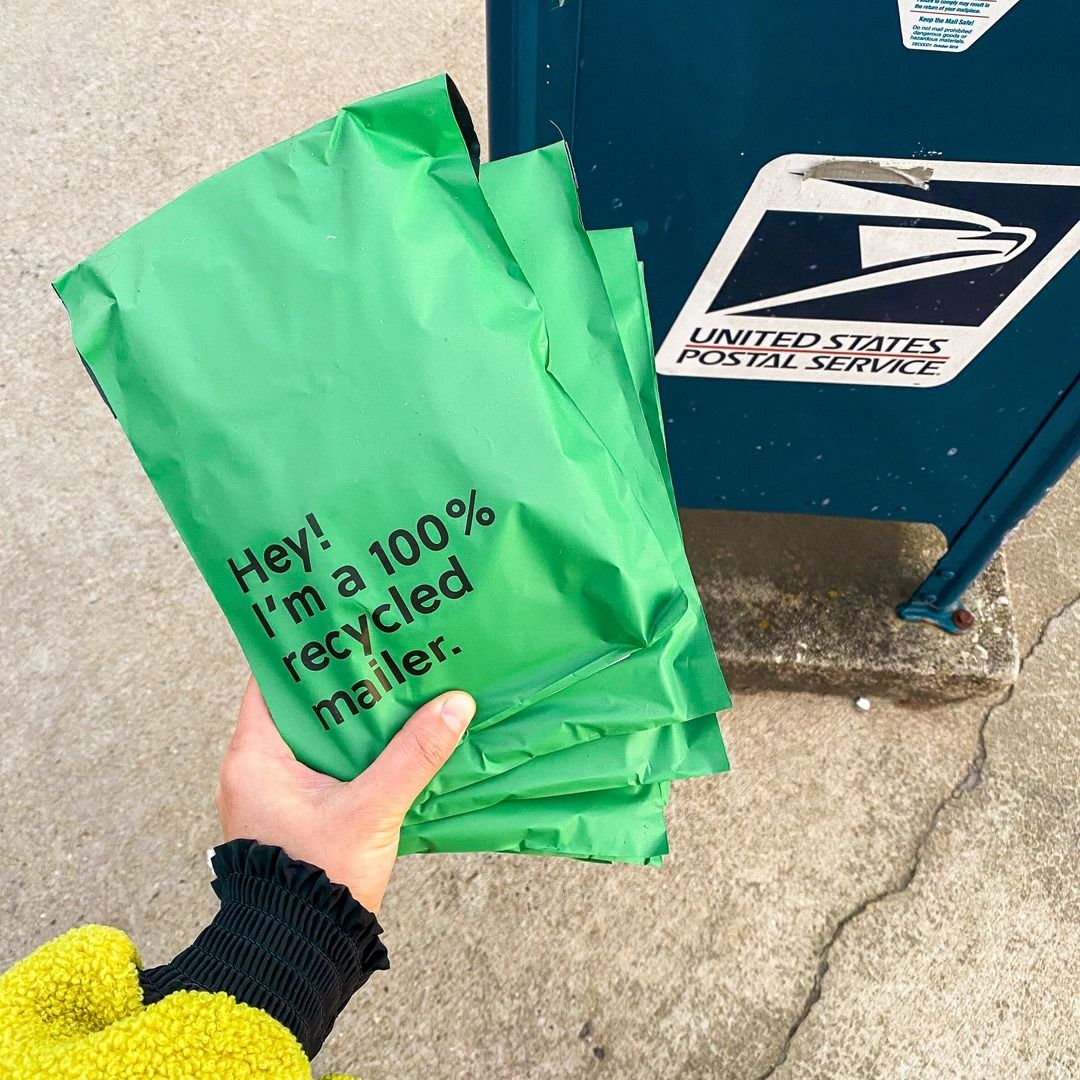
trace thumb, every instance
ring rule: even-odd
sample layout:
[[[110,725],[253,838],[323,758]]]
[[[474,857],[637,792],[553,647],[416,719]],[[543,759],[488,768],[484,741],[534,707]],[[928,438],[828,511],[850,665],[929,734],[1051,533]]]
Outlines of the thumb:
[[[402,817],[453,752],[476,712],[476,703],[470,695],[460,691],[450,691],[425,704],[406,722],[375,761],[353,783],[364,787],[367,796],[398,817]]]

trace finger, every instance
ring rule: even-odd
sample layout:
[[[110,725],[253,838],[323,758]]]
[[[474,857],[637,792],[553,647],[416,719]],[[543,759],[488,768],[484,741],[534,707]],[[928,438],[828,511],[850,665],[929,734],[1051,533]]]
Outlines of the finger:
[[[387,812],[402,817],[456,748],[476,710],[476,704],[471,696],[461,691],[450,691],[425,704],[407,721],[368,769],[352,783],[362,787],[366,797],[374,799],[386,808]]]
[[[278,732],[255,679],[252,674],[245,688],[230,746],[255,751],[268,756],[293,758],[293,754]]]

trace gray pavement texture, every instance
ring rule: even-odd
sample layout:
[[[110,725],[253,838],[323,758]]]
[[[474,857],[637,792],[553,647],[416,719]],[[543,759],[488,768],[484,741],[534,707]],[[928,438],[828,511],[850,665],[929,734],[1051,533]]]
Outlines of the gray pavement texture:
[[[486,855],[409,857],[400,863],[383,911],[394,972],[374,979],[343,1015],[315,1070],[349,1069],[369,1080],[393,1077],[830,1078],[1056,1078],[1078,1076],[1080,969],[1077,797],[1080,723],[1080,472],[1073,470],[1008,543],[1011,607],[1022,666],[1013,690],[951,705],[902,706],[878,698],[862,713],[846,697],[777,692],[741,695],[725,723],[735,769],[727,776],[676,785],[670,818],[674,855],[660,871]],[[448,68],[483,121],[483,14],[480,0],[331,3],[66,4],[9,0],[0,19],[0,167],[3,180],[0,487],[4,528],[0,572],[4,682],[0,779],[0,968],[72,924],[106,921],[130,932],[148,963],[162,962],[190,940],[214,911],[203,852],[219,838],[212,803],[216,769],[243,682],[242,662],[227,628],[123,440],[76,363],[50,279],[200,177],[367,94]]]

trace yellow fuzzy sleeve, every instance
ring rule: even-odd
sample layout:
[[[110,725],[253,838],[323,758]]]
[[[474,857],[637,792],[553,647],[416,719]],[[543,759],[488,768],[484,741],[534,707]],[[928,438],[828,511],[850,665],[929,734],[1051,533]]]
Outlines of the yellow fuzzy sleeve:
[[[144,1009],[138,977],[139,958],[132,942],[121,931],[101,926],[88,926],[73,930],[44,945],[0,977],[0,1075],[7,1080],[242,1080],[266,1076],[279,1080],[311,1080],[310,1064],[299,1043],[283,1025],[262,1011],[239,1003],[226,994],[189,991],[173,993]]]

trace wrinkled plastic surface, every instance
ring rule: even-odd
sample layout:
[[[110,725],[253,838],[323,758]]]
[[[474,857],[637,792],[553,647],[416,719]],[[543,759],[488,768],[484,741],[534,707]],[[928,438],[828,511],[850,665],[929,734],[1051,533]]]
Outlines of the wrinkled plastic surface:
[[[670,793],[668,784],[656,784],[596,793],[588,792],[531,800],[525,815],[522,803],[508,801],[468,815],[425,822],[423,832],[402,840],[401,854],[442,851],[497,851],[525,854],[559,855],[592,861],[657,865],[669,850],[663,811]],[[469,826],[464,832],[460,829],[463,821]]]
[[[627,838],[654,835],[662,826],[662,802],[627,797],[623,791],[609,791],[629,776],[634,784],[711,774],[727,767],[726,756],[717,759],[717,718],[710,713],[695,720],[628,735],[610,735],[531,760],[517,768],[488,777],[466,789],[434,797],[415,809],[402,833],[401,853],[427,850],[436,842],[441,850],[473,850],[478,828],[490,829],[484,809],[445,821],[433,832],[428,822],[460,813],[463,807],[475,808],[504,801],[523,800],[518,809],[506,805],[495,810],[495,821],[531,820],[534,812],[571,814],[558,803],[531,799],[592,790],[591,809],[617,807],[617,813],[587,814],[581,821],[561,820],[560,835],[570,829],[585,830],[595,859],[611,852],[607,861],[654,862],[652,857],[637,858],[626,853]],[[666,482],[673,514],[675,505],[667,463],[653,360],[653,349],[641,263],[637,261],[632,229],[589,233],[661,474]],[[567,854],[533,833],[524,849],[514,845],[510,850],[533,854]],[[554,704],[580,691],[576,687],[552,698]]]
[[[496,729],[472,733],[429,788],[431,796],[453,791],[469,776],[488,776],[518,764],[526,775],[532,758],[566,747],[569,731],[577,744],[599,736],[645,730],[728,708],[730,703],[684,551],[660,431],[659,407],[647,332],[643,338],[644,295],[632,239],[599,238],[619,302],[624,308],[636,358],[629,360],[592,242],[581,225],[573,176],[564,143],[482,166],[480,183],[506,239],[540,301],[550,335],[549,369],[574,398],[628,473],[638,477],[636,488],[689,602],[678,623],[648,649],[521,712]],[[718,728],[714,724],[712,773],[728,768]],[[663,692],[650,696],[642,687],[660,679]],[[621,766],[616,752],[612,758],[613,776]],[[413,816],[426,816],[421,802]],[[625,268],[620,274],[618,245]]]
[[[685,717],[668,716],[668,726],[628,735],[610,735],[530,760],[509,772],[491,774],[472,786],[428,798],[411,812],[404,835],[423,832],[420,821],[449,816],[506,799],[520,799],[589,790],[601,790],[625,784],[706,775],[727,769],[727,761],[715,716],[710,713],[688,723],[672,723]],[[669,515],[675,513],[664,443],[641,267],[637,260],[631,230],[609,230],[589,235],[605,290],[605,300],[612,308],[637,402],[645,421],[655,467],[665,479]],[[550,698],[551,714],[565,722],[579,715],[596,715],[611,707],[605,688],[620,673],[613,667]],[[520,185],[521,196],[516,205],[530,205],[538,244],[546,239],[558,241],[558,228],[537,210],[537,185]],[[552,163],[550,177],[566,181],[565,158],[551,149],[538,153]],[[708,663],[716,664],[699,606],[700,627],[705,636]],[[476,737],[481,746],[501,732],[491,730]],[[498,217],[505,233],[509,230],[505,206]],[[515,723],[539,711],[531,708],[515,718]],[[583,302],[578,309],[584,322],[590,315]],[[631,661],[619,666],[632,678]],[[524,155],[501,164],[511,165],[533,155]],[[537,287],[542,306],[548,304],[544,291]],[[447,829],[442,831],[443,843],[451,842]],[[658,650],[656,645],[641,655],[641,659]],[[482,181],[491,166],[482,167]]]
[[[300,759],[336,776],[356,775],[418,704],[452,685],[475,692],[481,711],[462,747],[407,820],[401,851],[523,851],[611,861],[656,862],[666,849],[663,815],[668,780],[727,768],[715,716],[686,717],[729,704],[683,551],[666,470],[642,281],[630,234],[615,230],[591,244],[580,223],[569,165],[562,146],[487,167],[479,187],[463,109],[443,78],[347,107],[339,116],[213,177],[125,234],[57,282],[80,351],[237,633],[281,731]]]
[[[125,233],[55,283],[71,317],[75,342],[240,640],[280,730],[300,760],[335,776],[357,775],[419,704],[447,688],[468,687],[480,702],[476,731],[646,646],[679,619],[688,602],[629,482],[611,453],[549,373],[544,318],[487,207],[445,78],[372,98],[205,181]],[[668,693],[660,672],[640,686],[643,698]],[[418,543],[423,521],[436,550]]]
[[[622,735],[609,735],[539,757],[443,796],[433,796],[409,814],[400,843],[401,854],[429,851],[473,851],[480,835],[494,841],[493,829],[509,821],[511,839],[486,849],[528,854],[565,854],[597,861],[660,864],[667,789],[666,781],[713,773],[727,767],[727,758],[716,758],[717,718],[711,714],[683,723]],[[589,234],[650,436],[650,441],[675,512],[675,500],[667,464],[644,281],[631,229],[611,229]],[[576,854],[566,848],[567,835],[588,836],[590,856]],[[648,797],[638,788],[629,797],[622,787],[628,777],[635,788],[651,780],[658,790]],[[560,800],[551,796],[577,794],[591,791],[587,812],[582,812],[580,799]],[[545,823],[541,833],[528,826],[538,816]],[[500,802],[516,802],[517,806],[494,806]],[[556,696],[565,700],[570,690]],[[442,819],[436,828],[430,822]]]

